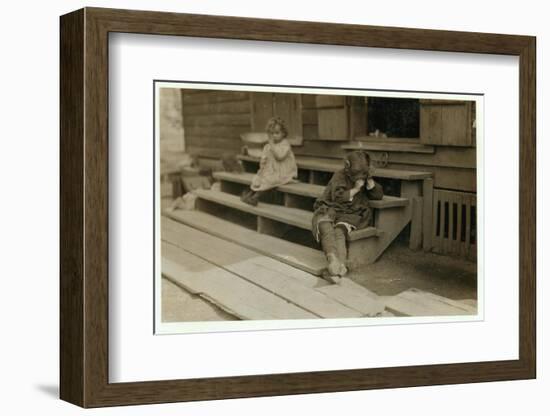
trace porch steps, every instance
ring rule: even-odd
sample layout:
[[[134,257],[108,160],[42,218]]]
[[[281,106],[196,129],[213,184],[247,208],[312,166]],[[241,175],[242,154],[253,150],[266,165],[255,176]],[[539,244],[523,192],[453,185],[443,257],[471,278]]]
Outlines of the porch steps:
[[[212,202],[217,204],[261,217],[270,219],[284,223],[306,230],[311,230],[312,220],[312,213],[307,211],[294,208],[290,208],[278,205],[264,203],[260,202],[257,206],[252,206],[241,201],[239,197],[228,193],[214,190],[207,190],[201,189],[193,192],[200,199]]]
[[[304,230],[311,231],[313,213],[305,210],[260,202],[257,206],[252,206],[241,201],[239,197],[228,193],[214,190],[201,190],[194,191],[195,195],[201,200],[209,201],[219,205],[231,208],[254,215],[261,218],[265,218],[296,227]],[[351,232],[348,236],[350,241],[379,236],[384,233],[374,227],[368,227],[363,229]]]
[[[324,186],[300,182],[296,182],[279,186],[277,188],[278,192],[311,198],[319,198],[322,194],[325,188]],[[255,174],[248,173],[214,172],[213,177],[223,183],[224,182],[236,183],[249,186]],[[370,207],[378,209],[382,209],[405,206],[409,204],[409,200],[405,198],[390,196],[384,196],[382,200],[374,200],[370,201]]]

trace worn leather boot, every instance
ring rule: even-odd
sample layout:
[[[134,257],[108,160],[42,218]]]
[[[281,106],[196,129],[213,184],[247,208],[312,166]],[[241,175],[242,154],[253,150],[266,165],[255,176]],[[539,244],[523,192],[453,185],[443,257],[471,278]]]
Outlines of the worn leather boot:
[[[347,265],[347,229],[342,226],[336,226],[334,233],[334,238],[336,253],[340,263],[340,266],[338,271],[338,275],[343,276],[347,275],[348,270]]]

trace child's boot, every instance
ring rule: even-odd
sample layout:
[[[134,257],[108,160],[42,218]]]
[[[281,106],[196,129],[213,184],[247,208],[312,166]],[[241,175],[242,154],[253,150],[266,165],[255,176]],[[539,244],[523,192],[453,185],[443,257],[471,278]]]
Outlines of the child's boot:
[[[348,270],[346,266],[347,256],[347,242],[346,244],[347,236],[347,230],[342,226],[336,226],[335,229],[334,235],[336,254],[340,262],[340,265],[338,271],[338,275],[343,276],[347,274]]]
[[[326,257],[327,257],[328,266],[327,267],[328,272],[332,275],[338,275],[340,274],[341,266],[342,265],[338,258],[336,254],[332,253],[328,253]]]
[[[253,200],[254,191],[253,191],[250,189],[243,191],[243,193],[241,195],[241,201],[247,204],[252,205],[257,205],[257,200],[255,204]]]
[[[260,194],[260,192],[252,192],[250,196],[249,201],[248,203],[253,206],[257,206],[259,202]]]

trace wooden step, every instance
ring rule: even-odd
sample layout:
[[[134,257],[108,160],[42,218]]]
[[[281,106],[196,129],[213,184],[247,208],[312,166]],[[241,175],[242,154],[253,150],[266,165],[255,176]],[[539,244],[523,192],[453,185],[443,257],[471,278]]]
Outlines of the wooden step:
[[[326,265],[325,257],[321,251],[283,240],[282,239],[259,233],[209,214],[199,211],[177,210],[170,212],[165,212],[166,216],[181,223],[237,244],[312,274],[320,276]]]
[[[296,157],[296,162],[299,168],[309,170],[324,172],[334,172],[343,168],[343,161],[339,159],[331,159],[307,157]],[[427,179],[433,176],[431,172],[413,171],[382,168],[375,168],[373,177],[396,179],[408,181],[413,181]],[[259,158],[246,155],[238,155],[237,157],[241,160],[249,162],[259,163]]]
[[[382,303],[378,301],[378,297],[370,292],[366,295],[363,291],[353,290],[360,299],[351,296],[339,290],[335,296],[332,292],[326,293],[318,289],[328,285],[323,281],[312,287],[310,281],[314,275],[302,280],[301,275],[305,274],[275,260],[209,234],[169,219],[165,217],[162,221],[162,228],[161,237],[163,241],[163,258],[164,250],[171,249],[166,244],[173,245],[186,252],[198,257],[209,264],[210,269],[220,270],[234,274],[242,279],[255,285],[318,317],[328,318],[360,317],[373,314],[368,311],[379,310]],[[350,303],[356,304],[356,308],[344,304],[345,297],[350,297]],[[234,295],[239,295],[240,289],[235,288]],[[201,265],[200,270],[209,271]],[[245,292],[241,296],[248,296]],[[340,300],[334,299],[336,295]],[[361,312],[358,308],[364,308]]]
[[[325,188],[324,186],[299,182],[278,186],[277,190],[281,192],[306,197],[315,198],[319,198],[322,194]],[[213,177],[218,180],[223,181],[237,183],[249,186],[255,174],[248,173],[214,172]],[[373,200],[369,202],[371,207],[378,209],[382,209],[406,206],[409,202],[408,198],[403,198],[391,196],[384,196],[382,200]]]
[[[260,202],[257,206],[252,206],[242,202],[238,196],[214,190],[196,190],[192,192],[202,199],[255,215],[294,226],[302,229],[311,231],[313,213],[308,211]],[[351,232],[348,237],[350,241],[358,239],[359,234],[361,239],[373,237],[377,237],[380,233],[375,227],[368,227],[363,229]]]

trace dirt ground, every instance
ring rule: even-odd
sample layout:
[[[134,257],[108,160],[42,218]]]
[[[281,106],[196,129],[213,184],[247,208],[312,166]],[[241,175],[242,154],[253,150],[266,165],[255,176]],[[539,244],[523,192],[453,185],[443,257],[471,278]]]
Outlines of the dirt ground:
[[[410,288],[415,288],[426,291],[455,300],[472,299],[477,299],[477,264],[471,261],[437,254],[410,250],[404,243],[393,243],[377,262],[350,273],[348,277],[379,295],[394,295]]]
[[[467,260],[420,251],[411,251],[404,242],[395,241],[377,262],[350,273],[348,277],[381,296],[391,296],[411,288],[415,288],[456,300],[477,299],[477,264]],[[162,285],[162,320],[166,322],[207,321],[224,321],[237,319],[196,295],[193,295],[163,278]]]

